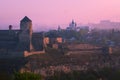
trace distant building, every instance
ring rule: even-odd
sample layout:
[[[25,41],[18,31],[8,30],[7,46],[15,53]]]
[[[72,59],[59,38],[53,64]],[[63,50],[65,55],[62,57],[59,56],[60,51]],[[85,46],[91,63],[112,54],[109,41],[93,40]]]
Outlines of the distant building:
[[[110,29],[119,30],[120,30],[120,22],[113,22],[109,20],[104,20],[100,21],[100,22],[96,24],[92,23],[89,23],[88,26],[89,26],[93,29],[94,28],[106,30]]]
[[[72,22],[68,25],[70,26],[65,29],[68,30],[80,31],[80,30],[89,32],[89,26],[77,26],[77,24],[73,19]]]
[[[73,20],[72,21],[69,25],[70,26],[65,29],[67,30],[76,30],[77,26],[76,22]]]

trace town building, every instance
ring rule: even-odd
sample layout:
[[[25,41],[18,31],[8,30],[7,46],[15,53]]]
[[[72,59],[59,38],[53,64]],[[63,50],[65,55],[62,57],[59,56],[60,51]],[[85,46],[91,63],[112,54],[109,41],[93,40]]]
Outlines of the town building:
[[[59,37],[51,37],[47,36],[49,37],[44,37],[44,45],[45,49],[47,47],[49,47],[57,49],[62,46],[63,41],[62,37],[57,36]]]

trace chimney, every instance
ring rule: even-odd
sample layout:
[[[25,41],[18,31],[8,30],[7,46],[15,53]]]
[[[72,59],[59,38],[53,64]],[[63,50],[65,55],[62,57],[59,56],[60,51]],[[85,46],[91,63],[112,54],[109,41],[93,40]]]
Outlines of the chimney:
[[[9,25],[9,30],[12,30],[12,25]]]

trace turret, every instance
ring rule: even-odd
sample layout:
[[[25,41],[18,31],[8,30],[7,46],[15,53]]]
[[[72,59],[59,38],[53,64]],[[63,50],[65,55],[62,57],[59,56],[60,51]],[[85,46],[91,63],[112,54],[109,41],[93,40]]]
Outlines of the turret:
[[[12,30],[12,25],[9,25],[9,30]]]

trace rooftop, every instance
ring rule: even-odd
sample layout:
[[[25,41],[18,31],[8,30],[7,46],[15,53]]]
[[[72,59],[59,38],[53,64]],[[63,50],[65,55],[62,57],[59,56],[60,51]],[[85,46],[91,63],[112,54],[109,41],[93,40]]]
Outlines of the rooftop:
[[[20,21],[23,22],[32,22],[32,20],[31,20],[26,16]]]

